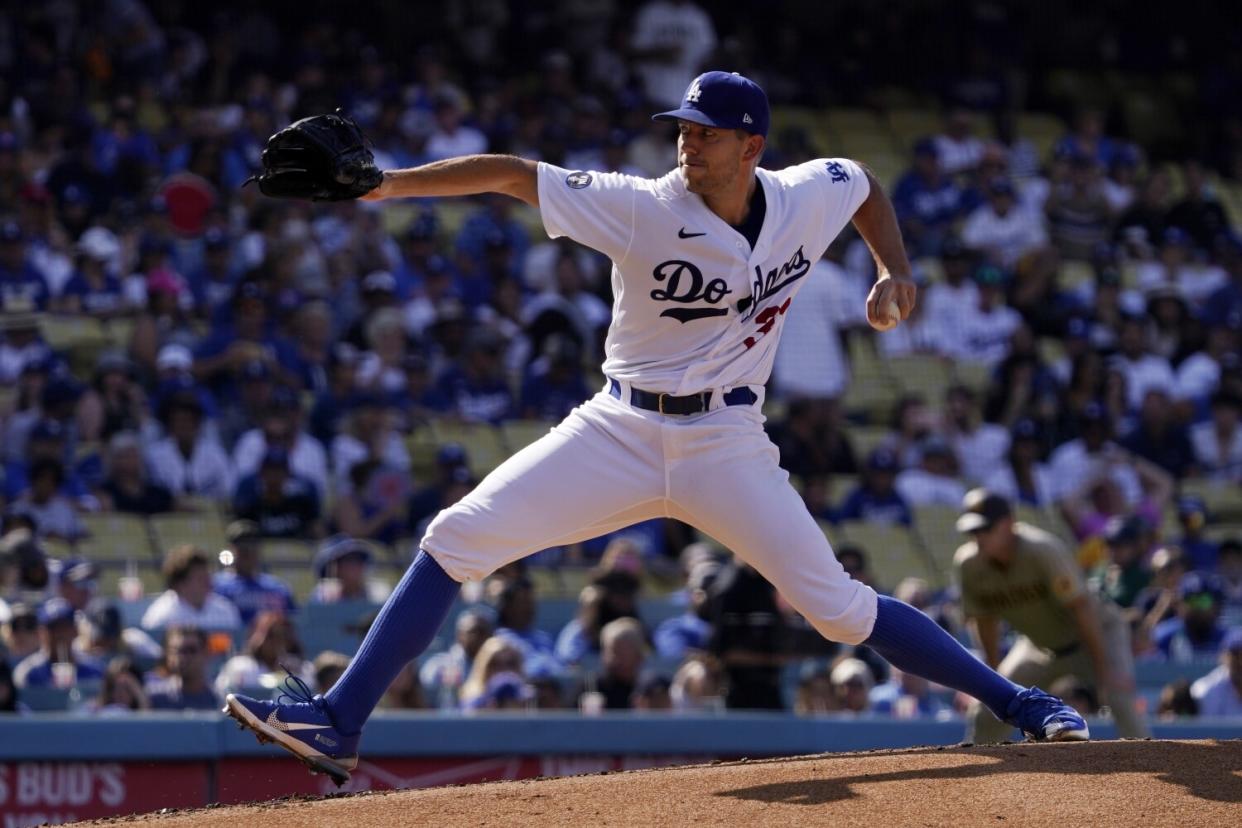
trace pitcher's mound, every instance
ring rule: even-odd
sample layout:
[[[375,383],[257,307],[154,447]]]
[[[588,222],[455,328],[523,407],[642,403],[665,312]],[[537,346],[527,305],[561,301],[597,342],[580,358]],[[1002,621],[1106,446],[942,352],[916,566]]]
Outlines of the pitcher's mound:
[[[1133,741],[932,748],[728,763],[564,778],[273,802],[135,818],[162,828],[216,826],[222,828],[255,825],[267,828],[424,825],[443,826],[560,825],[590,826],[679,825],[729,825],[856,826],[879,825],[959,826],[1052,825],[1062,828],[1091,826],[1242,825],[1242,740],[1223,741]]]

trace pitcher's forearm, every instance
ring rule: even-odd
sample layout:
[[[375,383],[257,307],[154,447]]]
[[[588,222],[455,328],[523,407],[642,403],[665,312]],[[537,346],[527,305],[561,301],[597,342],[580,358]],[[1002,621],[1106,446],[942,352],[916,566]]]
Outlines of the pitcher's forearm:
[[[461,196],[492,192],[509,195],[538,207],[537,162],[508,155],[471,155],[437,161],[415,168],[385,171],[382,183],[364,198],[369,201],[389,198]]]

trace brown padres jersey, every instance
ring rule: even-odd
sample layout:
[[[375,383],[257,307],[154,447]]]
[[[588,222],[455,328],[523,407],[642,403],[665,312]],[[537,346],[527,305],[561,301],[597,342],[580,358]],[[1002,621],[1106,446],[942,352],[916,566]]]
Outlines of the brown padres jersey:
[[[1015,522],[1014,530],[1018,537],[1014,558],[1008,566],[1002,567],[983,556],[973,540],[962,545],[955,554],[954,564],[962,595],[964,613],[969,617],[991,616],[1000,618],[1040,647],[1058,652],[1078,642],[1078,630],[1066,605],[1085,591],[1084,581],[1071,553],[1060,539],[1045,531],[1021,522]]]

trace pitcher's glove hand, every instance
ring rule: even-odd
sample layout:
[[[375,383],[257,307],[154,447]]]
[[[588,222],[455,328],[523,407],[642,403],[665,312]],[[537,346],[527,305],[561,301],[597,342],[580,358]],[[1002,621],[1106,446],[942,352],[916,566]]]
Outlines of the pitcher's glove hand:
[[[262,193],[270,197],[333,201],[355,199],[369,192],[381,183],[383,175],[377,167],[361,130],[353,120],[341,114],[337,113],[316,115],[302,119],[277,132],[269,138],[261,157],[263,172],[245,182],[257,181]]]

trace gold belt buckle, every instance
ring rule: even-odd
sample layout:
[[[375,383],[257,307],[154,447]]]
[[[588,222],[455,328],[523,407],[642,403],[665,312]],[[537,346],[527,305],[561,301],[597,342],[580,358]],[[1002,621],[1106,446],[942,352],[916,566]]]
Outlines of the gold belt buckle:
[[[664,400],[666,396],[670,396],[668,394],[663,392],[658,395],[657,405],[658,411],[661,415],[665,415],[664,406]]]

